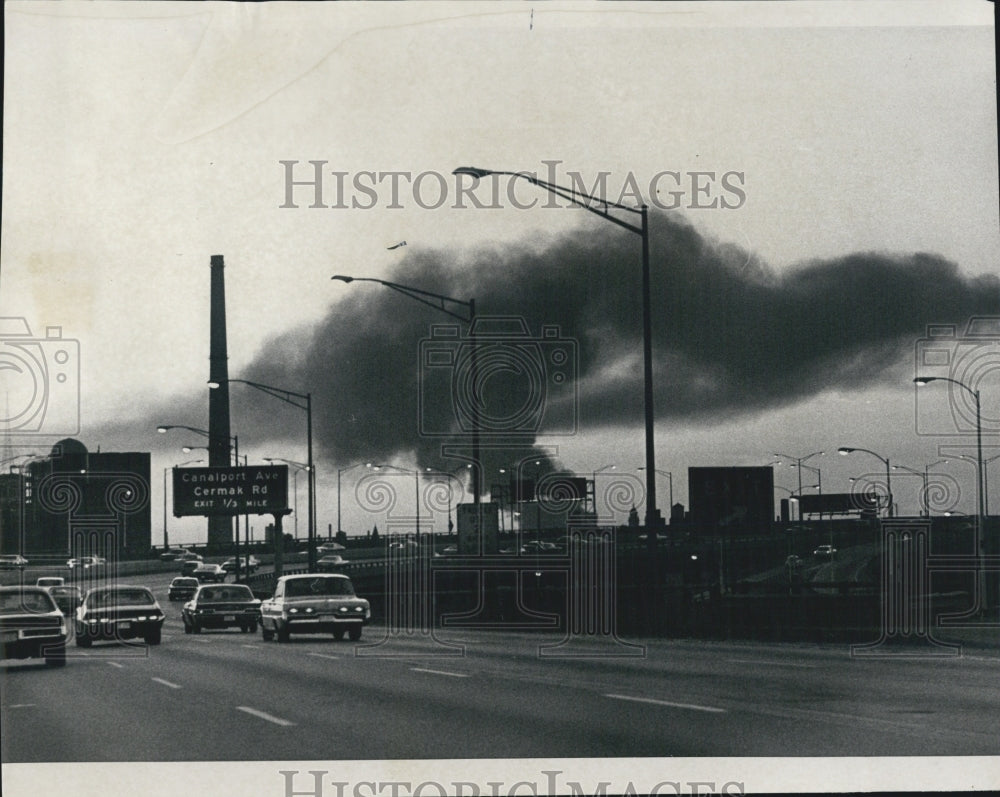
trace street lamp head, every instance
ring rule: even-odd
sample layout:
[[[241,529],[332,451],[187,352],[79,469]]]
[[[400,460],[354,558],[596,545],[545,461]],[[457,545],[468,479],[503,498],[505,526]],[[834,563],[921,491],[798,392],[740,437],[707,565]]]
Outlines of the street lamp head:
[[[473,167],[459,167],[452,171],[452,175],[467,175],[473,177],[475,181],[493,174],[493,172],[489,170]]]
[[[927,384],[930,382],[935,381],[939,377],[918,376],[912,380],[916,384],[922,386]]]
[[[211,389],[217,389],[221,387],[221,383],[217,381],[210,381],[206,383],[210,390]]]
[[[345,275],[335,275],[330,278],[333,280],[341,281],[345,283],[351,283],[354,279],[353,277]]]
[[[838,448],[838,453],[842,455],[846,455],[851,453],[855,451],[855,448],[845,447]]]

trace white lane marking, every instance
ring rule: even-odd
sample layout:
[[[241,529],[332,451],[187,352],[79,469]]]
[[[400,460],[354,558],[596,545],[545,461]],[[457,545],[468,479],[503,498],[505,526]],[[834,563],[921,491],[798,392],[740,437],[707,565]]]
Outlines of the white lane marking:
[[[313,652],[310,652],[306,655],[327,659],[331,659],[335,660],[340,658],[340,656]]]
[[[125,668],[123,664],[113,661],[108,661],[107,664],[114,667],[121,669]]]
[[[157,677],[153,677],[152,680],[168,687],[175,689],[181,689],[180,685],[175,684],[173,683]]]
[[[769,660],[760,660],[733,658],[729,658],[725,661],[736,663],[743,663],[767,666],[779,666],[805,668],[816,668],[814,664],[788,662]]]
[[[246,648],[252,649],[256,649],[260,647],[259,645],[251,644],[242,644],[241,647]]]
[[[415,672],[419,672],[453,677],[464,678],[470,677],[470,675],[465,673],[459,673],[444,671],[414,667],[409,669]]]
[[[628,701],[660,705],[668,707],[695,710],[713,713],[726,713],[725,709],[714,707],[668,701],[650,698],[637,697],[617,694],[605,694],[604,696],[609,698]]]
[[[292,726],[294,723],[246,706],[237,706],[236,709],[281,726]]]
[[[200,639],[194,639],[191,641],[204,644],[208,644],[212,641],[211,640],[198,638]]]
[[[33,707],[37,704],[30,703],[26,704],[14,704],[7,707],[11,709],[22,708]]]

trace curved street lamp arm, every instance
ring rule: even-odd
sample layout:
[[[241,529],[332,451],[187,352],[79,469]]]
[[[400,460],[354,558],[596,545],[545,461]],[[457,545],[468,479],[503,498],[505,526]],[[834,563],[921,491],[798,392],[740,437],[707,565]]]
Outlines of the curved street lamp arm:
[[[360,281],[365,281],[377,283],[396,291],[417,301],[427,305],[463,322],[470,323],[474,320],[475,312],[475,304],[474,300],[467,301],[377,278],[351,277],[343,275],[333,275],[331,279],[345,282]],[[466,309],[467,314],[463,315],[449,309],[446,303],[457,305]]]
[[[843,453],[850,453],[856,451],[868,453],[874,456],[888,466],[889,466],[889,459],[882,456],[875,452],[865,448],[855,447],[843,447],[837,450]]]
[[[616,217],[608,212],[607,208],[611,207],[632,213],[640,214],[644,211],[640,208],[631,207],[583,192],[575,189],[557,185],[538,178],[532,174],[527,172],[494,171],[477,169],[469,167],[461,167],[455,170],[452,174],[467,174],[477,178],[493,175],[503,175],[521,178],[569,201],[574,204],[587,210],[632,232],[640,235],[644,234],[643,227],[629,223]],[[604,209],[592,206],[589,202],[595,202],[604,206]],[[581,201],[580,196],[590,201]]]
[[[301,409],[307,410],[310,397],[308,394],[302,394],[252,381],[243,379],[232,378],[225,381],[229,383],[239,383],[248,385]],[[300,403],[292,399],[299,399],[306,403]]]

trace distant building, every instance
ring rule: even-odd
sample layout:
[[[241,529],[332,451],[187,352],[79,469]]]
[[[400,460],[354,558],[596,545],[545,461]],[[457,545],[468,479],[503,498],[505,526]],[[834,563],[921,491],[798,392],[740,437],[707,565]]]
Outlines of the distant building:
[[[32,461],[23,470],[23,491],[24,555],[45,555],[59,558],[95,554],[110,559],[148,551],[151,546],[150,457],[149,452],[92,453],[78,440],[68,438],[56,444],[48,458]]]
[[[21,542],[22,520],[21,514],[24,478],[19,471],[4,474],[0,474],[0,554],[23,554]]]

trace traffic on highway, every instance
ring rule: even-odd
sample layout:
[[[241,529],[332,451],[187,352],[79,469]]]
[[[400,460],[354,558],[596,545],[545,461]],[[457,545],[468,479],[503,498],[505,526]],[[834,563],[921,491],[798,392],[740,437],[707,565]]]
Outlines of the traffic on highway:
[[[561,639],[559,634],[510,629],[456,628],[418,634],[377,623],[360,639],[371,609],[343,574],[285,575],[272,598],[261,603],[239,584],[210,582],[197,585],[190,600],[169,599],[179,577],[161,572],[90,590],[70,623],[43,587],[3,588],[4,657],[0,685],[5,724],[2,747],[3,762],[81,761],[546,757],[579,756],[998,755],[1000,746],[1000,659],[990,650],[969,650],[961,658],[856,659],[848,647],[600,637]],[[43,650],[23,644],[30,624],[51,628],[51,645]],[[87,723],[67,721],[66,706]]]

